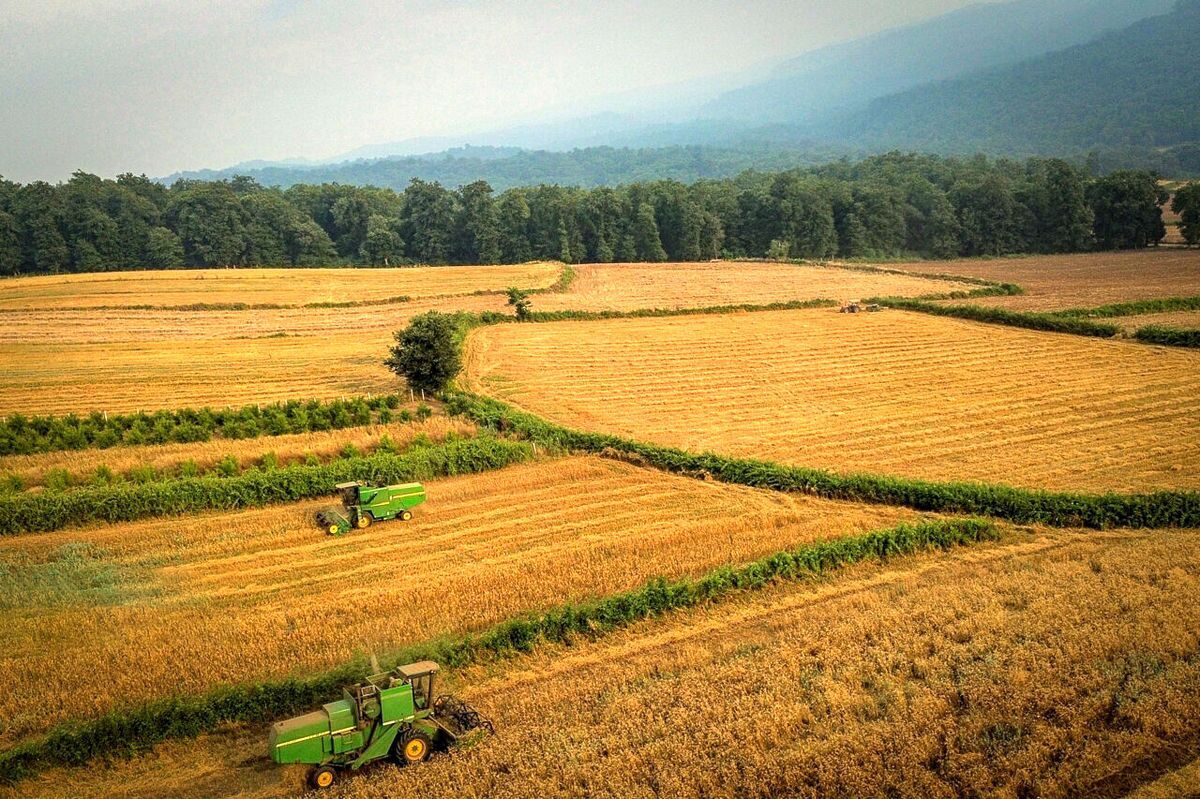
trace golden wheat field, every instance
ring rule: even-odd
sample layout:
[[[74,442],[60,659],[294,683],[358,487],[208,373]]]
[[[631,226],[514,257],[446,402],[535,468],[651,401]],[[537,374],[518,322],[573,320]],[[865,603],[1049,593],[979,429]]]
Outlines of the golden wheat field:
[[[661,444],[849,472],[869,472],[944,481],[977,480],[1037,488],[1128,491],[1200,487],[1200,443],[1195,430],[1200,381],[1200,355],[1194,352],[1036,332],[897,311],[849,315],[823,309],[668,318],[500,326],[475,330],[468,339],[467,380],[486,393],[572,427],[618,434]]]
[[[841,268],[769,262],[708,262],[704,263],[624,264],[588,264],[574,267],[577,276],[566,291],[536,296],[531,301],[537,310],[609,310],[626,311],[653,308],[689,308],[742,304],[760,304],[816,299],[843,301],[874,296],[917,296],[965,289],[961,283],[885,273],[872,273]]]
[[[444,683],[495,719],[498,735],[480,747],[410,769],[379,766],[345,782],[333,795],[344,797],[612,797],[881,796],[941,799],[964,796],[1118,796],[1173,771],[1187,778],[1187,755],[1200,707],[1200,604],[1200,538],[1190,531],[1030,532],[984,547],[854,568],[824,583],[782,585],[709,608],[668,616],[573,648],[547,647],[516,660],[452,673]],[[148,756],[104,770],[56,770],[21,786],[13,796],[75,796],[282,797],[299,793],[303,770],[272,768],[248,753],[262,745],[264,730],[254,726],[161,746]]]
[[[447,632],[478,628],[527,610],[630,589],[657,575],[691,574],[752,559],[799,543],[887,527],[917,515],[907,510],[813,499],[665,475],[617,461],[581,457],[532,463],[485,474],[431,481],[428,500],[408,523],[383,523],[341,538],[328,537],[313,523],[313,513],[331,502],[320,500],[232,513],[212,513],[0,539],[5,623],[0,631],[0,714],[9,740],[58,722],[178,691],[196,693],[221,682],[252,681],[329,668],[368,651],[385,652]],[[49,704],[46,685],[57,687]]]
[[[935,272],[977,277],[991,281],[1013,283],[1025,288],[1025,295],[977,298],[972,303],[1022,310],[1045,311],[1095,307],[1112,303],[1168,297],[1200,295],[1200,250],[1175,249],[1149,250],[1006,258],[990,260],[968,260],[900,265],[895,268],[920,272]]]
[[[267,455],[274,455],[280,466],[304,461],[310,454],[324,460],[338,456],[348,445],[362,452],[374,451],[385,437],[397,446],[405,446],[421,435],[436,442],[453,435],[468,436],[476,432],[475,426],[463,418],[435,415],[424,421],[398,422],[333,430],[234,440],[218,438],[203,442],[132,446],[72,451],[59,451],[29,455],[0,456],[0,476],[14,476],[26,487],[43,486],[49,474],[63,471],[85,479],[103,467],[120,476],[135,469],[148,467],[160,473],[174,472],[184,463],[191,463],[206,471],[225,458],[233,458],[242,469],[257,464]]]
[[[312,303],[369,301],[400,297],[423,297],[467,294],[479,291],[502,292],[506,287],[543,288],[555,283],[562,265],[552,262],[533,262],[517,265],[439,267],[296,269],[275,268],[170,270],[166,271],[92,273],[61,276],[38,276],[5,280],[0,295],[0,308],[21,310],[105,306],[174,306],[201,303],[299,305]]]

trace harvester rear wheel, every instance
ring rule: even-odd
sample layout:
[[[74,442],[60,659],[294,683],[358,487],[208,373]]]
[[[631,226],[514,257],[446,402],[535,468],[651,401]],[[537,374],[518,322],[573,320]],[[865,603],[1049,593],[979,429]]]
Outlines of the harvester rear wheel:
[[[412,512],[406,509],[401,511],[399,515],[400,520],[405,521],[410,521],[413,516]]]
[[[313,770],[309,775],[309,783],[312,788],[316,790],[323,790],[332,786],[336,780],[336,772],[331,766],[322,766]]]
[[[358,515],[357,522],[357,527],[360,529],[364,529],[370,526],[371,522],[371,516],[367,513],[362,513]]]
[[[412,732],[400,742],[398,761],[402,764],[413,764],[425,761],[429,757],[432,747],[432,740],[425,732]]]

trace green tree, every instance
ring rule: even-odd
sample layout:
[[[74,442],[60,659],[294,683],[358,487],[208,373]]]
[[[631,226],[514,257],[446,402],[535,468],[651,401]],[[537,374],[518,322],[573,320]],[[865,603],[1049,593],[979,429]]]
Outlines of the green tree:
[[[1154,175],[1145,172],[1119,171],[1094,181],[1087,194],[1094,214],[1094,231],[1098,246],[1103,249],[1133,249],[1159,244],[1166,232],[1161,206],[1164,199]]]
[[[499,245],[502,261],[506,263],[525,263],[533,258],[529,237],[529,227],[531,216],[531,210],[522,190],[510,190],[502,195],[498,203],[498,229]]]
[[[456,217],[454,195],[438,183],[413,179],[403,196],[404,204],[401,219],[401,234],[410,256],[419,261],[432,264],[446,263],[450,255]]]
[[[1091,248],[1094,240],[1093,233],[1094,215],[1087,201],[1085,183],[1081,174],[1063,160],[1054,159],[1032,164],[1030,186],[1024,202],[1032,213],[1035,227],[1033,249],[1040,252],[1057,253],[1075,252]]]
[[[377,214],[368,219],[366,236],[360,248],[359,255],[366,264],[389,266],[399,262],[404,256],[404,242],[398,231],[399,221]]]
[[[148,267],[154,269],[174,269],[184,266],[184,249],[181,241],[172,231],[164,227],[154,227],[149,230],[145,253],[145,260]]]
[[[406,329],[393,334],[396,342],[383,364],[405,380],[412,389],[434,392],[442,390],[462,370],[458,344],[459,331],[457,322],[453,316],[433,311],[413,317]]]
[[[499,262],[501,257],[500,225],[492,188],[486,181],[476,181],[460,188],[459,192],[460,208],[456,231],[456,258],[467,263],[494,264]]]
[[[0,209],[0,275],[13,275],[21,273],[22,260],[19,231],[15,217]]]
[[[662,244],[653,206],[648,203],[643,203],[637,206],[635,219],[633,227],[633,239],[636,260],[650,262],[663,262],[667,260],[667,254]]]
[[[529,318],[531,308],[530,307],[529,292],[516,287],[511,287],[506,290],[507,298],[507,305],[513,308],[516,316],[520,320],[525,320]]]
[[[1173,210],[1180,215],[1180,230],[1186,244],[1190,246],[1200,246],[1200,183],[1192,183],[1177,190],[1172,203]]]

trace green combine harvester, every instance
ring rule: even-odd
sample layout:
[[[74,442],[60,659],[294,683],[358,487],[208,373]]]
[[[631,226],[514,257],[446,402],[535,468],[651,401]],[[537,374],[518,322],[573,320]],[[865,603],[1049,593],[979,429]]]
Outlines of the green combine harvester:
[[[433,661],[423,661],[371,676],[364,682],[343,691],[343,699],[323,705],[321,710],[276,723],[269,732],[269,755],[276,764],[311,764],[308,782],[314,789],[324,789],[332,786],[340,773],[357,770],[370,763],[386,758],[401,766],[422,762],[435,750],[445,750],[453,746],[468,746],[495,732],[493,725],[463,701],[448,695],[433,699],[434,679],[439,667]]]
[[[419,483],[409,483],[378,487],[368,487],[359,482],[348,482],[335,485],[342,499],[343,508],[327,508],[317,512],[317,522],[331,535],[342,535],[355,528],[363,529],[376,521],[398,519],[408,522],[412,517],[411,509],[425,501],[426,495],[423,485]]]

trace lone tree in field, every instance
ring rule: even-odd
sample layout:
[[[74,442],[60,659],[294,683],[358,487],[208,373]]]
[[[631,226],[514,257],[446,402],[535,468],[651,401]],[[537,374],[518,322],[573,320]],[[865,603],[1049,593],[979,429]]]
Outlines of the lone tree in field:
[[[405,379],[412,389],[436,392],[441,390],[461,371],[461,361],[456,340],[458,329],[454,316],[431,311],[413,318],[407,328],[394,334],[397,343],[390,350],[390,355],[384,362],[389,369]]]
[[[516,316],[520,320],[525,320],[529,318],[531,308],[530,307],[529,293],[527,291],[514,287],[507,288],[507,305],[513,308]]]

